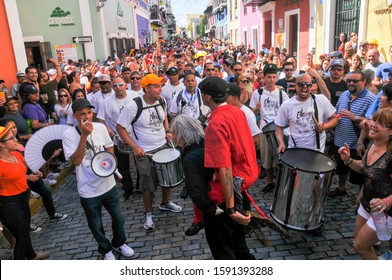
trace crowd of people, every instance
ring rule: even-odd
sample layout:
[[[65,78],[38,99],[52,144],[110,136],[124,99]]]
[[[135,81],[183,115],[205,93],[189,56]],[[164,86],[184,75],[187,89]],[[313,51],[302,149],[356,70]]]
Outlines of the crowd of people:
[[[354,247],[363,259],[378,259],[373,247],[378,240],[370,212],[376,209],[387,213],[392,232],[392,47],[389,47],[389,61],[381,56],[376,39],[358,43],[357,34],[353,32],[348,42],[346,34],[341,34],[338,50],[322,55],[315,62],[315,51],[308,52],[305,65],[298,65],[296,58],[288,53],[286,49],[262,47],[259,53],[243,46],[238,47],[218,41],[185,40],[163,41],[117,56],[109,57],[104,61],[68,61],[68,65],[60,65],[55,59],[49,59],[53,68],[46,70],[30,66],[15,75],[18,81],[8,91],[1,80],[0,113],[1,120],[0,141],[0,219],[14,240],[14,259],[47,258],[47,253],[35,253],[32,248],[28,226],[31,220],[28,205],[29,190],[39,189],[28,182],[40,182],[42,190],[39,194],[47,198],[44,204],[51,219],[65,219],[68,215],[55,212],[47,186],[54,180],[50,158],[36,175],[28,172],[20,149],[36,131],[54,124],[70,126],[63,135],[63,148],[54,150],[52,158],[58,157],[76,166],[77,187],[89,227],[98,245],[98,252],[106,259],[115,259],[113,250],[129,258],[135,253],[127,244],[120,204],[115,188],[117,181],[121,182],[125,201],[138,192],[142,194],[145,218],[143,226],[147,230],[154,230],[154,196],[159,182],[150,157],[157,152],[177,146],[182,151],[185,184],[180,196],[184,198],[190,196],[194,204],[194,220],[184,234],[195,235],[203,228],[214,259],[255,259],[246,246],[245,229],[251,218],[244,212],[251,209],[246,193],[258,178],[267,178],[267,185],[260,190],[268,194],[276,189],[275,177],[277,166],[276,155],[290,148],[309,149],[330,155],[336,162],[339,185],[328,193],[330,198],[347,195],[347,181],[362,186],[356,202],[359,208],[356,221]],[[107,152],[116,155],[120,176],[98,177],[91,168],[91,161],[98,152]],[[162,211],[181,213],[183,208],[171,201],[171,188],[162,188],[162,198],[158,208]],[[112,218],[113,237],[111,241],[105,236],[101,218],[102,206],[108,211]],[[274,122],[276,126],[277,151],[271,150],[264,129]],[[130,160],[135,162],[137,169],[137,183],[130,172]],[[5,170],[15,170],[14,165],[18,165],[18,175]],[[382,258],[391,258],[391,253],[387,252]],[[322,235],[321,228],[312,233]]]

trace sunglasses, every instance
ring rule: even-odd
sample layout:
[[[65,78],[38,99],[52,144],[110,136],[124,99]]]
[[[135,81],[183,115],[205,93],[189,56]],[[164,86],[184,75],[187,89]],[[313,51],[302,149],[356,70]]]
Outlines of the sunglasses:
[[[341,68],[332,68],[329,70],[334,71],[340,71],[338,72],[345,70]]]
[[[302,86],[310,87],[314,84],[311,82],[298,82],[296,83],[298,87],[304,87]]]
[[[234,69],[232,70],[237,72],[238,71],[242,71],[242,69]]]
[[[362,80],[354,79],[347,79],[346,82],[347,80],[347,84],[353,82],[351,83],[355,83],[355,84],[361,81]]]
[[[290,72],[294,71],[294,69],[284,69],[285,72]]]
[[[216,69],[214,68],[207,68],[206,70],[207,72],[214,71]]]
[[[141,80],[141,78],[139,77],[131,77],[130,80]]]
[[[179,74],[177,73],[169,73],[166,75],[171,76],[175,76]]]
[[[12,140],[17,140],[16,136],[12,136],[11,138],[5,139],[0,141],[1,142],[5,143],[6,142]]]
[[[247,80],[241,80],[241,82],[245,84],[249,83],[249,81]]]
[[[115,83],[111,86],[113,86],[113,88],[122,87],[126,84],[124,83]]]
[[[59,95],[59,98],[66,97],[68,96],[66,95]]]

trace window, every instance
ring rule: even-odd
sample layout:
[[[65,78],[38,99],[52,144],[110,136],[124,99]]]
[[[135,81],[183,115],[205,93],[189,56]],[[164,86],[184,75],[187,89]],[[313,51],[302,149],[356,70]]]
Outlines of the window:
[[[244,13],[242,14],[247,15],[247,7],[246,6],[242,7],[244,8]]]
[[[256,6],[252,6],[252,13],[255,13],[257,11],[257,7]]]

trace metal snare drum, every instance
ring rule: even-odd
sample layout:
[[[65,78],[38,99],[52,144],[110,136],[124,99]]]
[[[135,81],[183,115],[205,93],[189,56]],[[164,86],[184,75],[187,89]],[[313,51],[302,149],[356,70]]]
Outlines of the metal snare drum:
[[[319,228],[324,221],[324,209],[327,200],[329,188],[336,165],[334,159],[320,152],[308,149],[298,148],[292,148],[286,150],[281,156],[278,167],[278,171],[277,182],[271,212],[272,218],[280,224],[296,230],[311,230]]]
[[[157,177],[158,185],[162,187],[172,188],[182,183],[184,179],[184,176],[180,153],[179,151],[173,148],[167,148],[169,149],[164,149],[157,152],[153,154],[152,159],[153,163],[156,173]]]
[[[117,140],[117,147],[119,152],[125,154],[131,154],[132,152],[132,148],[122,139],[118,136],[116,140]]]
[[[278,162],[278,158],[277,149],[279,145],[277,139],[275,135],[276,126],[274,122],[270,122],[262,128],[262,131],[266,137],[270,151],[275,161]]]

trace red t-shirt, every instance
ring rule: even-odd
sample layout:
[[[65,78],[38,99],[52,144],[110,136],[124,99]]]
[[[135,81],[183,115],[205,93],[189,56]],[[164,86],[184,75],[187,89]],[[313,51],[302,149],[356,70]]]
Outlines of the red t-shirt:
[[[28,188],[26,176],[27,168],[24,163],[24,159],[22,155],[17,151],[13,151],[12,154],[17,160],[17,163],[7,162],[0,160],[0,196],[11,196],[19,194],[26,191]]]
[[[221,105],[212,112],[210,121],[205,132],[205,167],[218,169],[224,167],[232,167],[233,176],[244,178],[242,190],[248,189],[257,179],[259,174],[254,143],[245,115],[240,109],[231,105]],[[209,194],[210,198],[214,203],[219,204],[225,201],[223,192],[219,176],[219,172],[215,172],[214,179],[210,182],[211,190]]]

